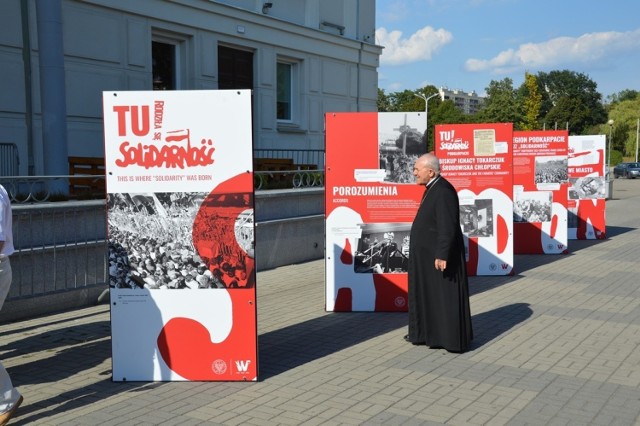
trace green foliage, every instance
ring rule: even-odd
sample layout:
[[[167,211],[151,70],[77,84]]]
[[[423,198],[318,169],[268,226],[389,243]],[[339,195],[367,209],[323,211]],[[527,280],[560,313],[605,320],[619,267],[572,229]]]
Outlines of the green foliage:
[[[429,109],[429,121],[430,125],[428,137],[427,150],[429,152],[434,150],[434,142],[435,144],[434,133],[436,124],[460,124],[468,122],[469,116],[465,115],[459,108],[457,108],[452,100],[446,100],[442,102],[438,101],[437,107]]]
[[[491,82],[486,89],[486,97],[482,109],[476,115],[466,115],[456,107],[451,100],[441,101],[438,96],[429,101],[428,114],[429,127],[421,142],[427,144],[428,150],[433,150],[434,132],[435,125],[442,124],[496,122],[512,122],[515,130],[556,129],[568,129],[570,134],[576,135],[595,134],[609,134],[608,118],[615,120],[612,130],[613,150],[620,151],[621,155],[635,158],[637,120],[640,116],[640,92],[633,90],[624,90],[615,95],[610,96],[611,102],[606,108],[602,101],[602,95],[597,92],[597,85],[587,75],[567,70],[562,71],[540,72],[534,76],[525,72],[525,82],[515,90],[511,78]],[[421,112],[425,110],[424,100],[415,95],[421,93],[427,96],[438,91],[435,86],[429,85],[414,91],[407,90],[386,94],[384,90],[378,89],[378,112]]]
[[[635,98],[623,100],[610,105],[609,116],[614,122],[612,128],[613,132],[612,137],[614,149],[618,149],[622,152],[624,156],[635,158],[636,146],[638,142],[638,121],[640,118],[640,96],[636,96]],[[609,126],[605,124],[602,127],[608,134]]]
[[[612,167],[624,161],[624,159],[622,153],[616,150],[612,150],[611,153],[611,157],[610,166]]]
[[[537,75],[538,85],[542,95],[541,115],[548,128],[564,128],[568,122],[570,134],[585,134],[585,130],[593,125],[606,122],[607,114],[602,102],[602,96],[597,90],[597,84],[584,74],[566,70],[561,71],[541,72]]]
[[[395,92],[388,95],[390,106],[389,111],[394,112],[407,112],[424,111],[424,101],[415,95],[416,91],[405,90],[401,92]]]
[[[518,123],[522,121],[521,107],[518,101],[517,94],[513,87],[513,82],[509,77],[499,81],[492,80],[486,90],[487,95],[483,107],[478,114],[479,121],[490,123],[502,122],[503,123]]]
[[[542,102],[542,96],[539,91],[537,79],[534,75],[527,73],[525,75],[525,81],[521,87],[521,92],[524,114],[522,123],[518,126],[522,130],[536,130],[540,128],[538,118],[540,113]]]
[[[586,127],[585,122],[589,120],[588,116],[589,112],[582,102],[580,98],[562,97],[557,100],[555,105],[547,114],[545,120],[547,129],[568,129],[572,134],[571,129],[582,128]]]
[[[383,89],[378,88],[377,107],[378,112],[389,112],[390,110],[390,102],[388,97]]]
[[[626,101],[632,101],[636,99],[640,95],[640,91],[630,89],[626,89],[621,91],[616,94],[610,95],[606,98],[611,104]]]

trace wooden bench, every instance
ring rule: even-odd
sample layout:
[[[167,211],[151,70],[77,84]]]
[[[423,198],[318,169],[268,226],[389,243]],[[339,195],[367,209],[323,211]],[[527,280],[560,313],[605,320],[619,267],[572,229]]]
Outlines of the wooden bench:
[[[69,190],[70,196],[75,198],[83,196],[96,197],[104,197],[106,192],[105,185],[105,159],[97,157],[88,157],[68,156],[69,170]],[[89,175],[85,176],[72,177],[76,175]]]
[[[316,164],[294,164],[294,169],[297,170],[317,170],[318,168]]]
[[[267,187],[272,188],[290,188],[292,185],[292,181],[293,177],[291,173],[282,173],[296,170],[292,159],[288,158],[254,158],[254,171],[267,172],[281,172],[279,173],[273,173],[269,175]]]
[[[302,164],[294,163],[292,159],[274,158],[255,158],[254,161],[254,170],[259,171],[286,171],[309,170],[317,170],[317,164]]]
[[[254,158],[254,169],[257,171],[287,171],[294,170],[294,164],[292,159],[286,158]]]

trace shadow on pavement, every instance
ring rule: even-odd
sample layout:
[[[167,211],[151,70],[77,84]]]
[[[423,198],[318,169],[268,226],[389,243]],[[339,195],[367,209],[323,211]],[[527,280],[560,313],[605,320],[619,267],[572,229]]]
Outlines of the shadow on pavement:
[[[49,330],[0,346],[4,358],[21,357],[26,360],[33,356],[33,361],[8,368],[14,385],[18,388],[25,385],[47,383],[55,384],[92,369],[111,358],[110,321],[99,321],[85,324],[77,324],[59,329]],[[82,387],[50,397],[34,404],[29,403],[29,395],[25,395],[25,402],[17,412],[17,418],[12,420],[12,424],[24,425],[94,403],[114,395],[140,388],[149,384],[115,383],[111,380],[111,366],[98,373],[105,378]],[[26,329],[2,333],[7,337],[13,333],[23,333]],[[69,322],[64,320],[58,323]]]
[[[521,278],[521,277],[517,275],[513,276],[505,275],[500,276],[475,276],[469,277],[469,292],[470,296],[482,293],[499,287],[503,285],[512,283]]]
[[[0,333],[0,337],[6,336],[10,336],[12,334],[21,334],[31,330],[40,330],[42,326],[39,324],[35,324],[31,326],[24,326],[18,330],[14,329],[5,331]],[[64,318],[56,320],[50,318],[54,316],[60,312],[51,312],[42,316],[47,318],[47,325],[52,326],[56,324],[60,324],[69,322],[69,318]],[[74,321],[79,322],[77,321],[85,320],[89,318],[98,316],[103,315],[103,312],[93,312],[88,314],[81,314],[74,317]],[[35,319],[38,317],[34,316],[27,319]],[[14,322],[19,322],[23,320],[17,320]],[[65,310],[61,312],[68,312],[68,310]],[[69,309],[73,311],[73,308]],[[3,325],[6,322],[2,322]]]
[[[616,226],[607,226],[606,228],[606,232],[607,238],[609,238],[624,234],[625,233],[630,232],[635,230],[635,228],[624,227]]]
[[[78,381],[86,380],[90,383],[31,404],[29,402],[29,395],[25,395],[25,403],[20,408],[12,424],[26,425],[101,401],[116,395],[142,390],[165,384],[152,382],[112,382],[111,365],[101,371],[88,373],[92,375],[90,380],[81,378],[82,372],[94,369],[106,360],[111,358],[111,341],[108,333],[100,337],[92,334],[93,340],[71,344],[68,336],[69,328],[54,332],[50,342],[45,344],[47,348],[33,348],[34,352],[46,353],[47,351],[52,352],[52,356],[9,368],[9,372],[16,387],[20,388],[24,384],[51,383],[54,387],[57,382],[68,380],[73,376],[78,376]],[[27,345],[36,344],[42,336],[36,336],[7,346],[16,346],[15,351],[23,356],[27,355],[28,349],[20,347],[25,340],[34,340]],[[56,347],[67,345],[65,349],[56,351]],[[97,324],[89,324],[93,330]],[[81,325],[73,328],[83,328]],[[82,334],[81,330],[77,333]]]
[[[18,417],[14,420],[12,424],[19,425],[26,425],[31,424],[39,420],[48,418],[65,412],[84,407],[111,397],[117,395],[147,387],[149,385],[155,385],[155,383],[126,383],[120,382],[116,383],[111,381],[111,372],[103,373],[109,377],[101,380],[90,385],[71,390],[41,401],[36,404],[26,405],[22,405],[17,413]],[[50,407],[47,411],[42,411],[44,407]],[[25,402],[28,402],[28,396],[25,396]],[[117,417],[114,417],[113,421],[117,421]]]
[[[59,329],[34,334],[29,337],[14,341],[0,346],[0,350],[4,352],[3,358],[7,358],[28,355],[35,352],[49,352],[59,347],[84,344],[106,338],[111,336],[111,330],[109,321],[101,321],[92,323],[79,324]],[[14,333],[24,333],[26,329],[22,328],[11,332],[4,333],[3,336],[8,336]],[[110,357],[111,353],[110,348],[102,359]]]
[[[259,344],[260,380],[264,380],[307,363],[355,345],[375,337],[407,326],[407,314],[400,312],[346,312],[344,313],[331,313],[322,317],[314,319],[263,334],[259,336]]]
[[[502,335],[521,323],[525,321],[534,314],[528,303],[516,303],[508,305],[486,312],[478,314],[472,316],[472,320],[474,335],[471,345],[470,351],[476,350],[496,338]]]

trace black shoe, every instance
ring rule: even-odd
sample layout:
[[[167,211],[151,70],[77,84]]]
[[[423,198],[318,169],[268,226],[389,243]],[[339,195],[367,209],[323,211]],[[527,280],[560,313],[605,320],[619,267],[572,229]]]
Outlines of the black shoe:
[[[420,345],[425,343],[421,342],[414,342],[411,340],[410,339],[408,334],[403,337],[403,339],[407,342],[412,343],[414,345]]]

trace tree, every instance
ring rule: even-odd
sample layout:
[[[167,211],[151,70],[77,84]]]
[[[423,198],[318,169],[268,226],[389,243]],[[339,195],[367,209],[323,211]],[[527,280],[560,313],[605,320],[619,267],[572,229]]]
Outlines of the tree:
[[[435,125],[440,124],[460,124],[468,122],[467,117],[459,108],[455,106],[454,102],[451,100],[440,101],[439,98],[435,107],[429,109],[429,133],[427,142],[428,152],[433,151],[435,139],[434,138]]]
[[[629,100],[634,100],[640,95],[640,91],[629,89],[625,89],[616,94],[610,95],[606,99],[612,104],[617,103]]]
[[[424,101],[422,101],[417,97],[415,95],[415,91],[405,90],[401,92],[394,92],[389,94],[388,96],[390,104],[389,112],[405,112],[420,111],[424,109]]]
[[[537,79],[534,75],[525,72],[525,80],[520,90],[523,107],[523,120],[519,127],[522,130],[536,130],[540,128],[539,122],[538,120],[542,103],[542,96],[539,91]]]
[[[569,130],[579,128],[584,129],[585,127],[584,123],[589,120],[588,116],[588,110],[583,106],[581,98],[561,97],[556,101],[556,105],[550,110],[546,116],[545,121],[547,129],[567,129]]]
[[[613,129],[613,147],[620,149],[622,155],[635,159],[637,139],[638,120],[640,117],[640,96],[635,97],[616,102],[610,105],[609,117],[614,120]],[[608,125],[604,124],[602,130],[608,132]]]
[[[517,94],[513,87],[513,82],[509,77],[499,81],[492,80],[486,90],[487,95],[482,108],[478,114],[478,119],[485,122],[518,123],[522,121],[521,106],[518,101]]]
[[[547,126],[561,122],[570,124],[569,130],[571,134],[583,134],[592,125],[607,122],[607,114],[602,103],[602,96],[597,90],[597,84],[584,74],[566,70],[561,71],[539,72],[537,76],[539,88],[542,95],[541,113]]]
[[[383,89],[378,88],[377,91],[378,91],[377,102],[377,108],[378,112],[386,112],[390,111],[390,106],[391,108],[390,102],[388,97]]]

